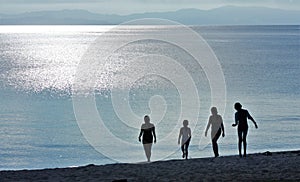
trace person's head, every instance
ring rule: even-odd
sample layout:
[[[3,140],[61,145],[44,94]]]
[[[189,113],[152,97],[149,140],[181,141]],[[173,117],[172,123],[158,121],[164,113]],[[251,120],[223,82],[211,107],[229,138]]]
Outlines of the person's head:
[[[241,109],[242,107],[242,105],[241,104],[237,102],[237,103],[234,104],[234,107],[237,111]]]
[[[212,107],[211,110],[212,115],[216,115],[218,112],[216,107]]]
[[[144,118],[145,123],[150,123],[150,117],[147,115],[145,115]]]
[[[188,124],[188,120],[184,120],[183,122],[183,126],[186,126],[184,127],[188,126],[189,122]]]

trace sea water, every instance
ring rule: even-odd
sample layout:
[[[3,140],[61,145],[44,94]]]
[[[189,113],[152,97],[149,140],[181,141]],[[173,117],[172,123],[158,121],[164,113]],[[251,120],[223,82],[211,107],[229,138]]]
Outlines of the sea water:
[[[149,114],[156,127],[157,142],[152,149],[153,160],[181,159],[180,146],[176,144],[181,122],[181,114],[185,114],[190,123],[192,134],[189,157],[193,158],[213,156],[210,138],[203,135],[210,112],[212,95],[210,83],[203,67],[195,65],[195,60],[180,48],[161,41],[149,40],[132,42],[118,49],[102,67],[95,67],[97,73],[93,90],[93,96],[96,109],[110,135],[94,139],[99,146],[95,146],[86,137],[86,130],[95,126],[88,124],[85,130],[80,126],[73,107],[75,75],[81,62],[92,45],[106,32],[111,30],[112,26],[0,26],[0,169],[23,169],[65,167],[91,164],[105,164],[125,161],[134,163],[146,160],[142,145],[137,141],[144,115]],[[237,154],[237,129],[232,127],[234,111],[233,105],[237,100],[248,110],[258,123],[258,130],[249,120],[248,145],[248,153],[271,151],[291,150],[300,149],[300,89],[300,59],[300,26],[295,25],[284,26],[191,26],[192,30],[202,36],[211,48],[219,61],[224,76],[226,89],[225,108],[220,109],[225,125],[225,137],[218,140],[220,156]],[[189,105],[196,98],[187,98],[187,104],[183,106],[182,93],[177,89],[185,82],[175,82],[170,78],[166,78],[159,75],[147,75],[147,70],[159,69],[165,73],[177,75],[179,80],[183,73],[165,66],[164,62],[160,63],[160,57],[151,57],[146,64],[136,64],[135,55],[141,59],[145,53],[165,56],[177,60],[191,76],[199,95],[200,111]],[[117,31],[111,31],[113,36],[137,34],[141,27],[128,27]],[[112,86],[112,77],[117,76],[121,80],[133,77],[134,82],[127,86],[116,84]],[[83,100],[82,109],[87,117],[91,117],[88,104],[86,107]],[[137,117],[140,121],[126,119],[126,112]],[[115,100],[117,93],[128,95],[124,100]],[[146,74],[139,78],[137,72]],[[143,27],[148,31],[156,28]],[[169,27],[159,27],[162,31]],[[104,132],[103,128],[99,128],[99,132]],[[200,113],[195,116],[191,115],[196,112]],[[155,112],[150,108],[156,108]],[[182,109],[187,113],[181,113]]]

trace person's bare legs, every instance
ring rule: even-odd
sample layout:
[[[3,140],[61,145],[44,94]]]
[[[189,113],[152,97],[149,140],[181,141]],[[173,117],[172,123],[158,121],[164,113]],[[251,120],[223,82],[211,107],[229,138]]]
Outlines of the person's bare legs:
[[[221,130],[218,130],[218,131],[212,139],[212,144],[215,157],[218,157],[219,155],[218,150],[218,146],[217,141],[219,138],[221,134]]]
[[[144,149],[147,159],[148,162],[150,162],[151,154],[152,143],[147,143],[149,144],[143,144]]]
[[[246,140],[247,135],[247,131],[246,129],[243,133],[243,141],[244,153],[244,157],[246,157],[247,141]]]
[[[246,142],[247,132],[248,130],[246,129],[242,131],[238,131],[238,144],[239,152],[239,156],[242,157],[241,146],[242,148],[242,144],[243,142],[244,154],[243,156],[246,157],[247,141]]]
[[[181,147],[182,153],[183,153],[182,158],[185,158],[186,154],[185,149],[185,145],[184,143]]]
[[[241,145],[243,140],[242,135],[243,132],[242,131],[238,131],[238,146],[239,152],[239,156],[242,157],[241,150]]]

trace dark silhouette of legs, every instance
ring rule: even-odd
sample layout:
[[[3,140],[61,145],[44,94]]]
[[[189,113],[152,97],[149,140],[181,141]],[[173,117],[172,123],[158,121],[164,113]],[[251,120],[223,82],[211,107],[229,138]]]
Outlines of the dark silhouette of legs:
[[[219,138],[221,134],[221,130],[220,128],[212,139],[212,141],[213,149],[215,157],[218,157],[219,155],[218,150],[218,146],[217,141]]]
[[[185,152],[185,145],[184,143],[181,147],[182,153],[183,153],[182,157],[185,158],[186,153]]]
[[[188,149],[190,141],[190,137],[181,147],[181,149],[183,153],[183,158],[188,159]]]
[[[238,131],[238,146],[239,152],[239,156],[242,157],[241,151],[242,137],[242,131]]]
[[[244,129],[246,130],[242,130],[238,131],[238,141],[239,139],[238,144],[239,152],[239,156],[242,157],[241,146],[242,142],[243,143],[244,153],[244,157],[246,157],[247,141],[246,142],[247,133],[248,129]]]
[[[243,139],[244,153],[244,157],[246,157],[246,152],[247,144],[246,139],[247,135],[247,131],[246,129],[243,133]]]
[[[190,141],[190,137],[185,144],[185,150],[186,156],[185,156],[187,160],[188,158],[188,149]]]
[[[150,162],[151,154],[152,143],[147,143],[149,144],[143,144],[144,149],[147,159],[148,162]]]

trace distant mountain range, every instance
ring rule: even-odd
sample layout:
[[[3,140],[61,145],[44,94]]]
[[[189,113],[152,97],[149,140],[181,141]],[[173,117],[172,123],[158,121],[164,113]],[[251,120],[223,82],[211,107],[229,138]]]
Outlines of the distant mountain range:
[[[291,24],[295,24],[300,25],[300,11],[292,11],[258,7],[244,7],[226,6],[210,10],[188,9],[183,9],[171,12],[152,12],[126,15],[106,14],[98,14],[83,10],[71,10],[49,11],[45,11],[31,12],[13,15],[4,14],[0,14],[0,25],[106,25],[119,24],[126,21],[143,18],[160,18],[172,20],[183,24],[190,25],[257,25],[284,24],[282,25]]]

